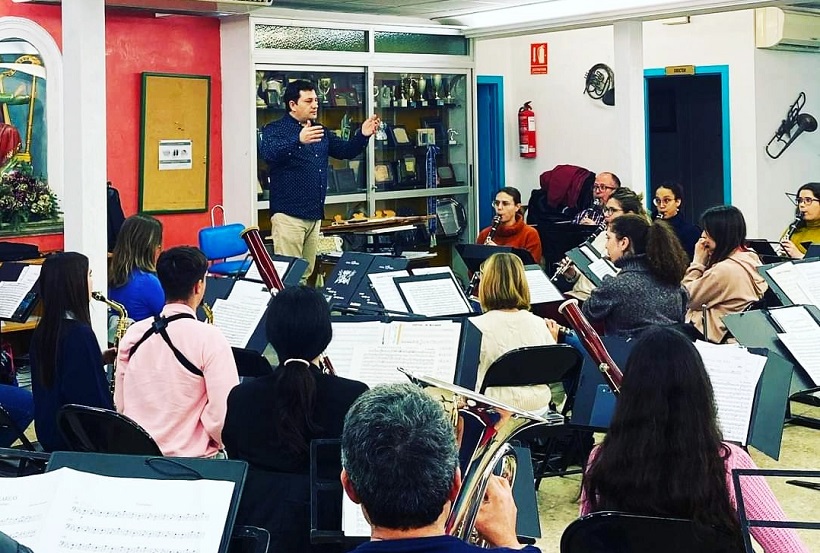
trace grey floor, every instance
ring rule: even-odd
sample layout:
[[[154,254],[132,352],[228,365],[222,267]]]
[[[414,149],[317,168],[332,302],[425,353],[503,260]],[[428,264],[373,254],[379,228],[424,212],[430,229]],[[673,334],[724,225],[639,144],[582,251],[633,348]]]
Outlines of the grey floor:
[[[543,553],[558,553],[560,549],[560,539],[564,529],[577,517],[579,507],[576,499],[582,478],[578,475],[559,478],[548,478],[543,481],[537,494],[542,537],[537,543]],[[750,447],[750,453],[759,468],[820,470],[820,430],[788,424],[784,430],[780,460],[775,461]],[[820,522],[820,491],[801,488],[786,484],[784,479],[770,479],[769,484],[788,517],[793,520]],[[812,553],[820,553],[820,530],[800,532],[802,540]],[[820,418],[820,409],[792,402],[792,412]],[[596,442],[603,437],[596,436]],[[757,550],[763,551],[758,545]]]

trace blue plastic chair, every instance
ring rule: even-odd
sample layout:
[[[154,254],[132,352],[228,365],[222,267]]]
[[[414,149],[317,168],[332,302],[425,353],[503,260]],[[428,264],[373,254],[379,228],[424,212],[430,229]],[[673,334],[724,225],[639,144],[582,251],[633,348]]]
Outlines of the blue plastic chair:
[[[198,235],[199,247],[209,261],[222,260],[212,264],[209,268],[209,273],[227,276],[232,276],[244,274],[250,266],[251,262],[250,258],[235,260],[228,260],[227,258],[248,254],[247,245],[240,235],[246,227],[240,223],[217,226],[214,223],[214,213],[217,208],[224,209],[219,204],[211,210],[211,218],[212,226],[201,229]]]

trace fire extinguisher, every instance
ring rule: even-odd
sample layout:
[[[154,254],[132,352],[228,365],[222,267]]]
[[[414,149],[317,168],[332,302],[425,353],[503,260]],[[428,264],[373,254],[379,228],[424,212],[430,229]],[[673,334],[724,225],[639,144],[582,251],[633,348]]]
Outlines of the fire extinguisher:
[[[527,101],[519,110],[518,114],[519,134],[519,146],[520,156],[524,158],[536,158],[536,138],[535,115],[531,107],[531,101]]]

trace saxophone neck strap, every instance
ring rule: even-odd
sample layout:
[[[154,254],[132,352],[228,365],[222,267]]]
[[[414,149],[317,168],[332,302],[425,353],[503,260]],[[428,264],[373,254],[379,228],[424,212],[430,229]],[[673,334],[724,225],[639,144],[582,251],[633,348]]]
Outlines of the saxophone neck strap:
[[[155,334],[159,334],[163,339],[172,351],[175,357],[183,367],[192,373],[198,376],[204,376],[203,372],[198,368],[189,360],[173,345],[167,332],[167,327],[170,322],[181,319],[196,319],[193,315],[186,313],[181,313],[167,317],[155,316],[152,325],[136,343],[132,347],[129,353],[129,358],[132,357],[139,347],[149,338]]]

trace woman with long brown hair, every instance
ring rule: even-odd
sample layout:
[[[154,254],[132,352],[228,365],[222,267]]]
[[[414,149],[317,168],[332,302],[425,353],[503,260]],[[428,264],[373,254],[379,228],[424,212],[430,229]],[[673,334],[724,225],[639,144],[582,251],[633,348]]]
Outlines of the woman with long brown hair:
[[[150,215],[138,214],[127,218],[123,224],[112,255],[109,271],[109,287],[108,298],[124,306],[130,318],[136,321],[159,315],[165,304],[165,296],[156,274],[156,262],[162,250],[162,223]]]

